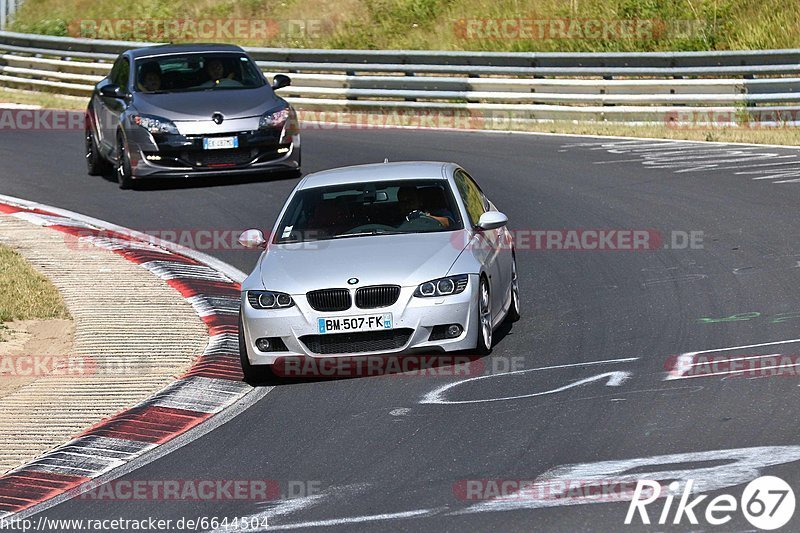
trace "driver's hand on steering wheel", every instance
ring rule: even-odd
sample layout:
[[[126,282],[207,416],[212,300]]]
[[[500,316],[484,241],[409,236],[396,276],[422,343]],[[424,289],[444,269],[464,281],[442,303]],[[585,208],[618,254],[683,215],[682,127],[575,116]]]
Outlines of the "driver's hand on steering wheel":
[[[428,219],[432,220],[438,223],[445,228],[449,227],[449,221],[443,217],[439,217],[423,211],[419,210],[415,210],[406,215],[406,220],[410,222],[410,221],[418,219],[424,217]]]
[[[410,221],[415,220],[424,216],[430,216],[427,214],[420,210],[413,210],[405,217],[407,221]]]

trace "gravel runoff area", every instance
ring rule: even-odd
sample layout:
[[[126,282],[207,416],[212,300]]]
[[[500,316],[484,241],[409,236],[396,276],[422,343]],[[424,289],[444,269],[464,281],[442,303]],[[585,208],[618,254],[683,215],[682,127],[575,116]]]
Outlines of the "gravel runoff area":
[[[148,397],[168,384],[189,367],[208,343],[208,330],[189,302],[160,278],[111,251],[81,242],[62,233],[7,215],[0,215],[0,242],[16,250],[51,281],[61,293],[74,322],[74,337],[70,354],[18,354],[9,369],[26,373],[24,384],[0,396],[0,473],[13,469],[50,450],[104,419]],[[9,379],[20,378],[11,371]]]

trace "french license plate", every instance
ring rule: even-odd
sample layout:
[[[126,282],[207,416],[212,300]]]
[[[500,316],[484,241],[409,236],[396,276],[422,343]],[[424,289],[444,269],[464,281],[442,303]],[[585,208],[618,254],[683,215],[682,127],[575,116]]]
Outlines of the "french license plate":
[[[331,333],[354,332],[372,331],[392,329],[393,325],[392,314],[387,313],[383,314],[379,314],[358,316],[318,318],[318,332],[321,334]]]
[[[234,136],[235,137],[221,137],[203,138],[203,148],[207,150],[219,149],[223,149],[238,148],[238,138]]]

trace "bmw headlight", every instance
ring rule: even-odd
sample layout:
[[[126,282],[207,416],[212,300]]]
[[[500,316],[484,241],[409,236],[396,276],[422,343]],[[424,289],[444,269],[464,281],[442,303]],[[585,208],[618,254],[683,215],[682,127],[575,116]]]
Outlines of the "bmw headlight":
[[[414,297],[438,297],[461,293],[466,289],[468,281],[468,275],[462,274],[433,280],[420,284],[414,293]]]
[[[274,309],[291,307],[295,304],[291,296],[285,293],[272,291],[247,291],[247,295],[248,301],[253,308],[258,309]]]
[[[177,134],[179,133],[174,123],[166,119],[159,117],[148,115],[131,115],[131,122],[145,129],[152,134]]]
[[[259,129],[281,128],[290,117],[290,112],[288,108],[284,108],[279,110],[262,115],[259,121]]]

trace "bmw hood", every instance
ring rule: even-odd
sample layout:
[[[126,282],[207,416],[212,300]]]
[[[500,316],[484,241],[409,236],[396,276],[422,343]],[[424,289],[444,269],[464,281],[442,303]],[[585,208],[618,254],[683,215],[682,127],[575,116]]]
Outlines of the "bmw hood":
[[[261,279],[265,289],[301,295],[311,290],[348,287],[348,279],[359,278],[356,287],[380,284],[393,284],[403,286],[415,286],[426,281],[448,275],[450,269],[464,248],[463,231],[353,237],[293,244],[270,245],[259,263]]]
[[[259,116],[284,104],[282,100],[275,95],[269,86],[265,85],[259,88],[251,89],[224,89],[157,94],[135,93],[133,105],[139,113],[159,116],[175,122],[184,121],[210,120],[212,113],[217,112],[222,113],[226,120],[231,119]]]

